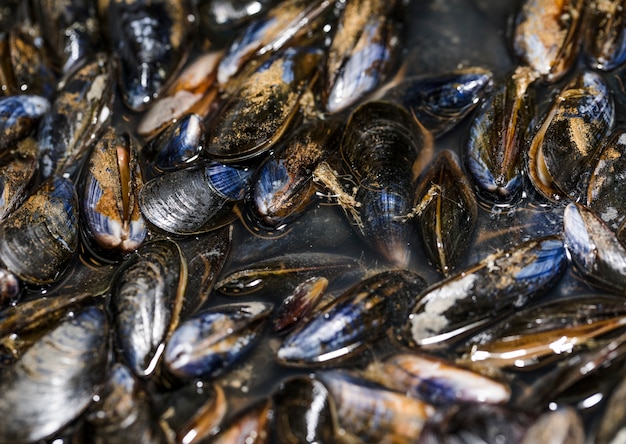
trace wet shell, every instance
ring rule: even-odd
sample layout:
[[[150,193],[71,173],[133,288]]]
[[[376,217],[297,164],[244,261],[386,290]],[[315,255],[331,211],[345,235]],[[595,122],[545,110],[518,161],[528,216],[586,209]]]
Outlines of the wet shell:
[[[434,412],[432,406],[420,400],[408,397],[404,394],[386,389],[368,380],[356,377],[349,373],[336,371],[317,372],[316,377],[327,387],[336,407],[337,422],[346,435],[361,442],[396,444],[411,442],[419,436],[427,420]]]
[[[529,428],[521,444],[583,444],[585,441],[584,427],[583,420],[574,408],[567,406],[553,411],[549,411],[542,414]]]
[[[276,311],[276,315],[273,321],[274,331],[282,331],[294,326],[313,311],[321,300],[328,285],[328,279],[321,277],[312,277],[299,284],[290,295],[286,297]]]
[[[95,444],[113,443],[128,440],[134,442],[161,444],[169,442],[163,429],[153,409],[147,394],[141,386],[139,381],[128,368],[116,362],[111,369],[107,380],[97,397],[98,401],[92,404],[85,415],[86,425],[82,431],[84,439]]]
[[[286,288],[294,289],[299,283],[308,278],[321,276],[333,281],[339,283],[342,277],[354,277],[363,273],[363,268],[359,261],[351,257],[337,254],[323,253],[310,253],[295,253],[271,257],[242,267],[230,272],[216,283],[216,289],[226,295],[243,295],[261,291],[268,291],[276,293]]]
[[[0,84],[0,91],[5,95],[29,94],[42,96],[49,99],[55,91],[56,83],[56,77],[52,70],[52,65],[47,52],[43,45],[38,27],[24,23],[13,26],[7,34],[0,35]]]
[[[168,373],[182,380],[188,380],[196,378],[209,379],[222,374],[227,371],[250,350],[259,339],[274,305],[255,302],[250,303],[233,304],[217,307],[197,314],[180,325],[172,334],[165,348],[163,359],[163,364]]]
[[[34,11],[41,29],[41,34],[51,52],[51,57],[55,65],[60,68],[64,73],[68,73],[81,63],[84,58],[95,52],[99,44],[100,36],[100,31],[95,2],[87,0],[41,0],[33,3]]]
[[[214,51],[200,55],[187,66],[177,77],[167,89],[161,98],[146,111],[137,126],[137,133],[142,136],[151,137],[177,121],[191,112],[205,118],[213,108],[219,101],[216,97],[217,90],[213,87],[215,80],[217,64],[221,59],[222,51]]]
[[[545,119],[532,140],[528,155],[528,168],[529,176],[535,188],[545,197],[554,201],[565,199],[577,199],[585,191],[592,168],[589,164],[613,125],[615,113],[611,92],[603,79],[595,73],[585,71],[573,79],[562,89]]]
[[[9,270],[13,272],[26,282],[39,285],[51,283],[59,278],[78,249],[78,199],[72,182],[65,178],[52,177],[46,181],[18,208],[0,224],[0,259]]]
[[[317,120],[303,125],[282,143],[277,146],[274,155],[269,157],[256,169],[249,192],[244,202],[244,217],[251,230],[270,234],[274,231],[284,231],[286,225],[306,208],[316,201],[313,197],[315,190],[313,172],[319,163],[337,151],[339,144],[340,130],[342,126],[338,121]]]
[[[463,346],[464,355],[460,362],[464,364],[479,364],[480,368],[513,367],[520,369],[532,369],[577,352],[587,346],[592,347],[596,339],[608,334],[623,330],[626,323],[626,306],[621,298],[597,295],[584,295],[548,302],[519,311],[482,331],[477,335],[468,340],[467,344]]]
[[[287,46],[296,43],[302,45],[304,37],[308,34],[317,35],[323,35],[322,27],[329,24],[329,17],[333,14],[332,10],[337,0],[326,1],[318,0],[289,0],[282,2],[268,12],[267,16],[252,22],[246,28],[233,42],[220,63],[217,76],[219,83],[224,87],[228,85],[229,79],[242,70],[243,66],[254,60],[251,69],[258,63],[263,63],[267,56],[273,57]],[[249,73],[243,70],[242,74],[243,78]]]
[[[190,0],[181,0],[175,3],[165,0],[99,0],[99,7],[103,25],[114,53],[120,60],[119,82],[125,104],[134,111],[144,110],[150,103],[160,96],[167,83],[187,57],[194,28],[195,18]]]
[[[616,230],[624,221],[626,217],[626,127],[616,129],[598,154],[596,164],[590,178],[586,196],[586,205],[596,212],[611,229]]]
[[[435,405],[450,404],[457,402],[480,402],[500,404],[507,403],[511,395],[511,390],[507,385],[440,359],[423,354],[394,354],[380,363],[372,363],[366,371],[367,376],[373,380],[390,389],[418,398]]]
[[[408,306],[412,301],[413,297],[425,287],[425,281],[417,274],[407,271],[390,271],[377,274],[356,284],[313,315],[304,323],[286,337],[277,353],[277,358],[283,365],[318,365],[355,355],[364,348],[385,336],[389,328],[404,320],[407,314]]]
[[[401,338],[413,346],[436,346],[446,342],[457,340],[460,336],[488,323],[494,322],[502,314],[522,307],[533,298],[549,289],[557,282],[565,268],[567,260],[562,239],[556,236],[549,236],[528,241],[506,252],[502,251],[489,255],[479,263],[433,285],[417,296],[417,302],[413,308],[402,331]]]
[[[329,50],[324,75],[324,105],[327,113],[337,113],[357,103],[383,83],[395,67],[401,49],[400,38],[401,24],[399,10],[399,2],[382,0],[353,0],[346,3],[338,23],[336,32]]]
[[[178,431],[176,437],[176,442],[190,444],[200,442],[216,433],[226,414],[228,409],[228,403],[223,389],[218,385],[213,385],[210,395],[206,401],[195,413]]]
[[[108,322],[104,310],[97,308],[88,308],[67,319],[45,335],[29,348],[19,361],[5,371],[0,386],[3,395],[0,400],[0,442],[33,442],[49,437],[79,416],[90,403],[105,375],[108,350]]]
[[[468,247],[476,227],[477,217],[477,205],[471,185],[461,169],[457,156],[453,152],[445,150],[440,153],[420,178],[415,194],[414,208],[419,208],[415,220],[422,243],[429,259],[442,274],[447,275],[455,268],[458,261]],[[437,187],[433,193],[433,186]]]
[[[291,378],[281,383],[280,387],[273,395],[275,407],[275,433],[280,444],[312,443],[315,442],[324,443],[333,441],[337,428],[331,396],[323,384],[318,380],[303,376]]]
[[[492,89],[493,75],[490,71],[477,67],[471,67],[448,73],[411,77],[405,78],[385,92],[384,99],[399,103],[412,112],[421,124],[436,137],[443,135],[450,130],[470,113]]]
[[[544,0],[525,0],[515,19],[513,42],[515,54],[520,61],[538,73],[548,82],[554,82],[561,78],[572,66],[578,53],[581,39],[581,24],[585,2],[581,0],[566,0],[562,1]]]
[[[589,1],[585,12],[584,47],[588,64],[593,68],[607,71],[620,66],[626,59],[626,3],[622,0],[615,0],[599,1]]]
[[[170,172],[159,176],[145,183],[139,195],[139,206],[146,220],[155,226],[169,233],[182,234],[189,234],[206,232],[220,227],[234,219],[233,207],[237,201],[242,200],[252,173],[249,169],[230,166],[215,162],[200,162],[191,167]]]
[[[142,185],[141,171],[139,167],[136,143],[129,134],[121,134],[110,126],[93,147],[83,180],[84,189],[81,205],[88,237],[94,241],[98,247],[106,251],[116,250],[126,254],[137,249],[146,238],[147,228],[139,209],[138,195]]]
[[[427,145],[427,136],[405,109],[388,102],[368,102],[356,109],[351,115],[347,124],[341,144],[341,153],[346,166],[356,180],[358,188],[355,198],[359,205],[357,222],[358,232],[366,243],[392,263],[400,268],[406,268],[409,261],[413,236],[412,226],[408,222],[413,203],[413,186],[414,169],[420,153]]]
[[[219,433],[211,440],[211,444],[231,444],[233,443],[270,444],[270,434],[274,413],[271,399],[265,400],[261,400],[247,407],[236,415],[221,428]]]
[[[604,222],[591,210],[577,203],[571,203],[566,207],[563,218],[565,242],[573,263],[576,268],[590,284],[618,294],[626,294],[626,250],[621,244],[616,236]]]
[[[75,174],[80,168],[80,160],[85,156],[89,143],[107,123],[111,116],[112,102],[114,95],[114,67],[106,54],[100,53],[91,58],[68,78],[62,89],[57,93],[49,111],[40,122],[38,136],[42,177],[48,177],[54,174]]]
[[[255,70],[239,84],[238,90],[227,99],[214,118],[209,122],[208,129],[210,136],[204,153],[215,160],[226,163],[243,162],[267,152],[283,135],[298,113],[301,97],[317,75],[318,67],[323,55],[321,51],[306,47],[290,48],[272,57]]]
[[[143,245],[136,255],[127,260],[118,271],[112,291],[112,310],[116,325],[116,338],[121,354],[135,374],[142,377],[150,375],[155,369],[164,349],[166,341],[178,325],[187,279],[187,264],[179,248],[173,241],[159,240]]]
[[[469,131],[469,138],[464,152],[465,162],[469,174],[480,190],[496,200],[511,200],[522,190],[523,158],[530,122],[535,115],[534,90],[528,87],[534,80],[533,75],[528,69],[518,68],[512,76],[490,96],[485,101],[480,107]]]
[[[8,148],[31,133],[32,129],[35,128],[41,117],[48,111],[50,104],[46,98],[40,96],[28,95],[19,95],[6,97],[0,99],[0,140],[0,151],[4,150]]]
[[[0,153],[0,220],[4,219],[14,210],[19,206],[28,195],[34,182],[38,168],[38,147],[36,141],[32,138],[28,137],[16,143],[16,145],[7,149]]]

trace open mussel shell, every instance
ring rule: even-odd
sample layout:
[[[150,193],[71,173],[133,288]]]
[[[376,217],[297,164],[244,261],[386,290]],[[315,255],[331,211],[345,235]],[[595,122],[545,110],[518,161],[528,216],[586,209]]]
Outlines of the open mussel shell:
[[[626,59],[626,10],[623,0],[589,1],[585,12],[584,43],[584,49],[588,65],[595,69],[606,71],[614,69],[623,64]]]
[[[291,135],[277,145],[274,153],[263,161],[255,171],[249,191],[244,201],[243,218],[251,230],[270,235],[275,231],[282,232],[290,221],[316,201],[313,197],[316,190],[313,173],[318,164],[337,151],[341,132],[343,125],[337,120],[315,120],[304,124]]]
[[[223,373],[244,356],[260,338],[262,332],[273,309],[273,305],[259,302],[237,303],[213,308],[195,315],[180,325],[172,334],[165,348],[163,356],[163,364],[167,372],[179,379],[186,380],[197,378],[206,379],[213,378]]]
[[[574,200],[584,195],[592,168],[590,164],[614,123],[615,112],[612,94],[606,82],[595,72],[583,72],[571,80],[560,92],[542,124],[532,139],[528,154],[528,174],[535,189],[548,199],[554,201],[566,199]]]
[[[583,10],[586,2],[582,0],[575,0],[563,2],[555,2],[551,0],[524,0],[515,18],[513,37],[513,51],[522,64],[528,66],[539,74],[545,81],[554,82],[560,79],[573,65],[578,54],[582,35]]]
[[[113,52],[120,60],[119,82],[125,104],[134,111],[140,111],[161,95],[163,89],[172,76],[187,57],[193,32],[195,18],[190,0],[181,0],[175,3],[164,0],[133,0],[111,1],[99,1],[101,20]]]
[[[0,98],[0,133],[2,136],[0,139],[0,151],[4,150],[31,133],[36,126],[40,118],[50,109],[50,102],[44,97],[33,95],[18,95]]]
[[[478,212],[473,190],[467,178],[461,169],[458,158],[454,152],[445,150],[438,155],[420,178],[415,194],[414,208],[419,208],[415,220],[422,243],[429,259],[442,274],[448,275],[455,267],[459,259],[469,245],[476,227]],[[432,186],[436,186],[434,192]]]
[[[267,15],[250,23],[231,44],[218,67],[217,79],[222,86],[226,86],[231,78],[241,71],[241,75],[233,79],[235,84],[241,77],[247,75],[247,71],[241,69],[248,64],[253,65],[264,62],[268,56],[273,57],[287,46],[294,46],[305,43],[307,35],[322,36],[326,33],[322,28],[330,23],[334,14],[333,9],[338,1],[306,0],[286,0],[268,11]],[[254,2],[258,5],[263,2]]]
[[[425,287],[426,283],[419,275],[409,271],[397,270],[379,273],[354,285],[319,311],[311,315],[309,319],[286,337],[277,353],[277,359],[281,364],[294,366],[327,364],[351,356],[384,337],[388,330],[406,317],[409,305],[415,296]]]
[[[565,248],[561,236],[547,236],[525,242],[508,251],[502,251],[491,254],[478,263],[444,280],[434,284],[417,296],[417,301],[400,333],[400,339],[412,346],[425,347],[439,346],[447,342],[452,342],[477,328],[496,321],[502,314],[522,307],[535,297],[551,288],[560,278],[567,263]]]
[[[418,438],[427,420],[434,412],[434,408],[429,404],[423,401],[383,387],[369,380],[344,371],[333,370],[315,373],[315,377],[325,385],[335,405],[338,426],[342,429],[345,437],[349,437],[357,442],[399,443],[412,442]]]
[[[626,325],[626,304],[622,298],[598,295],[583,295],[548,302],[521,310],[482,331],[467,341],[460,350],[463,355],[459,362],[466,365],[476,364],[481,368],[495,368],[504,367],[522,369],[532,369],[558,359],[563,359],[569,355],[585,347],[592,347],[598,338],[624,330]]]
[[[464,119],[481,101],[492,89],[493,75],[490,71],[477,67],[471,67],[448,73],[411,77],[405,78],[385,92],[384,99],[400,104],[412,112],[421,124],[436,137],[443,135]]]
[[[169,441],[144,389],[143,389],[139,380],[129,369],[120,363],[115,363],[109,373],[108,378],[96,397],[97,401],[90,406],[85,415],[85,424],[78,436],[87,441],[100,444],[128,441],[143,443],[165,444]]]
[[[337,431],[333,402],[327,389],[320,381],[306,376],[296,376],[282,382],[279,388],[273,395],[275,407],[275,424],[274,428],[277,442],[281,444],[312,443],[316,442],[323,443],[330,443],[335,439]]]
[[[88,150],[89,144],[110,120],[114,95],[115,67],[109,56],[103,52],[92,56],[70,75],[53,100],[50,110],[44,115],[39,124],[38,139],[40,154],[41,173],[44,178],[55,174],[67,174],[74,175],[80,168],[81,162]]]
[[[593,285],[618,294],[626,294],[626,250],[621,244],[616,236],[610,229],[592,210],[578,203],[570,203],[565,209],[563,219],[565,243],[576,270],[582,274],[586,281]]]
[[[138,195],[143,183],[138,161],[138,155],[136,143],[130,134],[121,134],[110,126],[94,145],[83,178],[83,191],[81,206],[87,237],[95,243],[97,247],[105,251],[118,251],[124,254],[134,251],[142,244],[147,234],[147,228],[139,208]]]
[[[161,357],[166,341],[178,325],[187,281],[187,262],[176,243],[169,240],[159,240],[145,244],[121,266],[114,280],[115,284],[112,289],[111,306],[116,326],[116,338],[120,353],[134,373],[141,377],[148,376],[154,372]]]
[[[337,113],[355,104],[382,84],[395,67],[401,50],[400,32],[402,25],[399,10],[401,1],[371,0],[355,0],[346,3],[338,22],[337,29],[330,47],[325,67],[323,96],[325,109],[329,113]]]
[[[34,442],[51,436],[80,415],[91,402],[105,376],[108,353],[108,336],[109,328],[106,315],[103,309],[91,307],[75,313],[43,336],[26,351],[20,360],[4,371],[0,384],[2,395],[0,399],[0,442]]]
[[[510,201],[521,191],[524,166],[523,156],[530,123],[535,114],[534,90],[529,87],[533,80],[533,74],[524,68],[518,68],[511,77],[482,103],[469,131],[469,137],[464,153],[465,162],[468,172],[479,190],[498,201]]]
[[[0,224],[0,260],[8,270],[13,272],[26,282],[39,285],[49,284],[58,279],[71,261],[78,247],[78,201],[74,185],[70,180],[59,177],[52,177],[46,181],[18,208]]]
[[[237,89],[225,102],[216,115],[210,121],[208,125],[209,136],[207,146],[203,152],[212,159],[226,163],[233,163],[245,161],[265,153],[280,139],[296,116],[300,106],[300,98],[316,77],[323,54],[320,50],[308,47],[289,48],[270,58],[241,81]]]
[[[32,3],[37,22],[40,26],[42,37],[50,51],[50,56],[54,63],[62,72],[67,73],[77,66],[86,57],[96,51],[100,42],[100,30],[96,7],[96,3],[88,0],[44,0]]]
[[[38,147],[35,139],[31,137],[26,137],[10,147],[0,152],[0,220],[4,219],[26,199],[36,178],[36,174],[38,170]]]
[[[210,231],[232,221],[235,217],[232,209],[236,202],[242,199],[253,171],[246,168],[236,167],[215,162],[202,161],[188,168],[177,170],[160,175],[145,183],[139,195],[139,206],[144,217],[153,225],[169,233],[180,234],[190,234]]]
[[[341,152],[345,166],[357,182],[357,190],[355,198],[359,205],[355,210],[358,218],[355,222],[359,234],[369,246],[399,268],[406,268],[410,258],[410,247],[413,243],[414,233],[412,225],[408,222],[413,203],[415,167],[420,154],[428,144],[428,137],[405,108],[388,102],[366,102],[353,111],[347,123],[341,144]]]
[[[381,362],[373,362],[365,371],[366,375],[371,379],[388,388],[423,400],[434,405],[447,405],[459,402],[469,402],[503,404],[507,402],[511,395],[511,389],[505,384],[436,357],[423,354],[397,353],[386,358]]]

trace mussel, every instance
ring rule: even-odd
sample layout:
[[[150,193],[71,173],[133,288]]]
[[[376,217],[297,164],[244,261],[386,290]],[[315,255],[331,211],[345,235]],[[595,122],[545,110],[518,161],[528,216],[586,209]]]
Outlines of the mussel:
[[[166,341],[178,325],[187,281],[187,263],[179,248],[172,240],[158,240],[143,245],[136,255],[130,257],[119,270],[113,287],[111,304],[116,326],[116,339],[121,353],[131,370],[140,377],[148,376],[154,372],[164,350]]]
[[[12,211],[16,209],[29,194],[31,187],[34,182],[38,168],[38,147],[36,142],[31,136],[19,141],[12,147],[6,149],[0,153],[0,220],[6,218]]]
[[[482,103],[469,131],[469,137],[465,150],[465,163],[469,173],[479,190],[496,200],[509,201],[519,194],[522,188],[523,166],[523,154],[531,120],[535,115],[534,92],[529,86],[534,80],[534,75],[528,68],[518,68],[512,76]]]
[[[243,199],[252,171],[248,169],[215,162],[201,161],[189,167],[172,171],[161,175],[145,183],[139,195],[139,205],[144,218],[158,228],[170,233],[181,234],[190,234],[210,231],[232,221],[235,217],[232,210],[237,201]]]
[[[175,3],[165,0],[99,0],[99,11],[103,26],[113,52],[120,60],[119,82],[125,104],[132,110],[139,111],[144,109],[162,94],[163,89],[186,58],[190,47],[196,19],[190,0],[181,0]]]
[[[414,236],[411,224],[408,222],[413,206],[414,179],[417,174],[415,170],[420,153],[427,148],[429,138],[405,109],[390,102],[366,102],[352,112],[348,121],[341,144],[341,153],[347,170],[354,176],[357,186],[355,199],[359,208],[353,208],[347,214],[356,215],[355,222],[357,231],[365,242],[389,261],[400,268],[406,268],[410,258],[411,247],[414,243]]]
[[[40,122],[38,136],[41,171],[44,178],[56,174],[66,174],[74,175],[80,168],[80,162],[84,157],[88,149],[88,143],[97,136],[111,118],[112,102],[114,98],[114,66],[106,53],[99,53],[86,60],[66,81],[62,89],[57,93],[49,111],[44,116]]]
[[[3,395],[0,400],[0,442],[34,442],[51,436],[78,417],[90,403],[97,392],[98,386],[105,379],[108,351],[108,335],[109,327],[106,314],[101,308],[89,307],[76,313],[45,334],[29,348],[19,361],[5,371],[0,386]]]
[[[84,188],[81,203],[82,214],[84,218],[86,235],[101,249],[105,251],[116,250],[127,254],[137,249],[146,238],[147,228],[139,208],[138,195],[142,185],[141,171],[139,167],[136,143],[129,134],[122,134],[110,126],[93,147],[82,181]]]
[[[414,200],[414,208],[419,208],[415,216],[415,220],[422,243],[429,259],[442,274],[448,275],[454,268],[467,247],[476,227],[477,219],[477,205],[471,185],[462,170],[457,156],[451,151],[443,150],[433,161],[419,179]]]
[[[0,99],[0,135],[0,151],[7,149],[18,141],[29,135],[38,122],[42,115],[46,113],[50,107],[49,101],[45,98],[40,96],[23,94],[25,95],[21,95],[4,97]]]
[[[538,73],[545,81],[554,82],[561,78],[573,65],[579,51],[584,7],[587,2],[580,0],[569,0],[555,2],[551,0],[525,0],[515,18],[513,43],[515,54],[520,61]]]
[[[329,113],[337,113],[357,103],[374,90],[388,77],[396,66],[401,48],[401,32],[402,25],[400,8],[402,2],[394,0],[351,0],[346,3],[339,20],[336,31],[329,49],[325,67],[323,96],[325,109]]]
[[[534,297],[550,288],[559,280],[567,262],[563,240],[558,236],[549,236],[528,241],[508,251],[500,251],[487,256],[480,262],[444,280],[434,284],[417,296],[417,300],[400,334],[402,340],[413,346],[434,346],[457,340],[460,336],[496,320],[502,314],[522,307]]]
[[[585,54],[589,65],[593,68],[605,71],[611,70],[621,65],[626,59],[626,3],[622,0],[608,0],[604,1],[592,1],[588,2],[585,13],[584,44]]]
[[[210,135],[204,153],[213,159],[226,163],[242,162],[258,156],[268,151],[282,136],[298,114],[301,97],[317,76],[318,66],[323,56],[322,51],[309,47],[288,48],[288,49],[271,57],[240,82],[237,89],[225,102],[207,126]]]
[[[13,272],[26,282],[39,285],[49,284],[58,279],[65,270],[78,248],[78,199],[73,183],[67,179],[54,176],[47,180],[27,199],[0,224],[0,260],[6,268]]]
[[[419,293],[426,285],[424,280],[418,274],[408,271],[397,270],[379,273],[354,285],[315,314],[286,337],[277,353],[278,362],[288,365],[308,365],[323,364],[354,355],[368,345],[384,337],[388,329],[403,320],[414,295]]]
[[[595,72],[583,72],[571,80],[559,93],[541,126],[532,139],[528,155],[528,171],[530,179],[536,190],[549,200],[558,201],[565,199],[575,200],[584,194],[592,167],[589,164],[596,154],[602,141],[606,138],[614,122],[615,113],[612,95],[606,82]]]

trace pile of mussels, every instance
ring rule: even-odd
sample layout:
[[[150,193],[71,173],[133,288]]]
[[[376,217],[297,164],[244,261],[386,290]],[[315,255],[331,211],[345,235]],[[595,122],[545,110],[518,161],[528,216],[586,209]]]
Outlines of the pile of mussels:
[[[500,72],[459,62],[458,69],[412,76],[412,13],[455,5],[455,1],[323,0],[11,0],[0,6],[0,442],[227,442],[248,443],[615,442],[626,435],[626,130],[618,117],[625,112],[626,0],[522,0],[499,16],[512,68]],[[479,12],[498,3],[475,0],[465,4]]]

